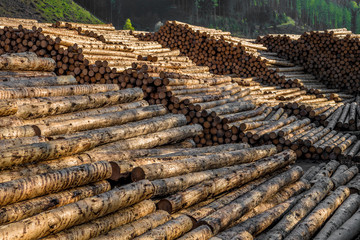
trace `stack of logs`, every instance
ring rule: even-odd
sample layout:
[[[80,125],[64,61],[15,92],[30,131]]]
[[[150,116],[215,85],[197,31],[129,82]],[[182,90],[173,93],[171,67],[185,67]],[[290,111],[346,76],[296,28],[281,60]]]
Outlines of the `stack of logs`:
[[[133,169],[130,174],[132,183],[116,187],[109,191],[93,197],[89,197],[67,205],[0,227],[0,236],[26,239],[44,238],[49,240],[62,239],[134,239],[138,240],[161,239],[252,239],[257,236],[267,239],[272,236],[282,239],[286,237],[293,239],[310,239],[321,229],[317,237],[321,239],[335,239],[340,240],[350,239],[359,233],[358,221],[360,198],[358,194],[360,189],[358,167],[349,168],[334,161],[310,168],[305,174],[301,167],[288,167],[296,160],[296,154],[290,150],[277,153],[275,146],[269,145],[250,149],[246,144],[231,144],[218,147],[209,147],[190,150],[176,149],[166,154],[154,149],[146,151],[147,157],[134,158],[129,162],[149,162]],[[130,168],[123,162],[113,162],[113,166],[119,166],[121,174]],[[146,154],[144,149],[136,153]],[[334,224],[339,230],[329,227]],[[150,198],[161,199],[155,202]],[[56,217],[57,224],[52,224]],[[326,222],[324,229],[320,227]]]
[[[313,74],[320,80],[330,88],[343,89],[352,93],[356,93],[360,91],[360,83],[358,79],[360,74],[358,52],[360,45],[359,37],[346,29],[331,29],[333,30],[306,32],[300,36],[286,35],[269,35],[258,38],[258,42],[263,44],[271,51],[278,53],[280,57],[284,57],[304,67],[305,70]]]

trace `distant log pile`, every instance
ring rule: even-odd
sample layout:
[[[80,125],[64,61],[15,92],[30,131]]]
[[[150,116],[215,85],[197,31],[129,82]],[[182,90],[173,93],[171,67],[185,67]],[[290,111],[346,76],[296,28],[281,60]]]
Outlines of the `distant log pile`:
[[[305,33],[300,36],[284,35],[269,35],[258,38],[258,43],[262,43],[271,51],[278,53],[278,55],[304,67],[305,70],[315,75],[318,79],[331,88],[339,89],[343,89],[351,93],[357,93],[360,91],[359,82],[359,58],[357,58],[359,45],[359,37],[345,29],[333,29],[331,30]]]

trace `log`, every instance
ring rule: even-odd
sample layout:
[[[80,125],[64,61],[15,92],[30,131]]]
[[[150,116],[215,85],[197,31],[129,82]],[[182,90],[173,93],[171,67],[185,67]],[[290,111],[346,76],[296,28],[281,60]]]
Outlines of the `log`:
[[[2,206],[28,199],[64,190],[68,188],[84,185],[97,181],[109,178],[111,175],[112,170],[110,163],[102,161],[90,164],[86,164],[56,171],[40,175],[37,175],[26,178],[19,179],[3,183],[0,184],[0,194],[1,192],[0,205]]]
[[[67,113],[76,111],[89,109],[102,107],[112,105],[140,100],[143,98],[143,93],[141,89],[137,88],[129,89],[111,92],[91,94],[87,96],[80,96],[66,97],[70,100],[66,100],[54,102],[48,102],[40,103],[29,105],[24,105],[19,108],[17,112],[18,117],[26,119],[30,119],[54,115]]]
[[[289,199],[260,214],[253,217],[229,229],[224,231],[217,235],[214,239],[218,238],[219,239],[232,239],[240,234],[244,231],[254,236],[259,234],[266,229],[273,223],[279,219],[290,209],[296,204],[303,194],[300,194]]]
[[[196,228],[182,236],[183,237],[178,238],[178,240],[206,240],[210,239],[213,235],[211,230],[209,226],[205,225],[204,225]]]
[[[314,183],[320,179],[322,179],[324,177],[330,177],[340,165],[340,163],[334,160],[333,160],[329,162],[314,176],[314,177],[311,181],[311,183]]]
[[[360,174],[358,174],[345,186],[348,186],[352,192],[355,192],[360,193]]]
[[[54,159],[79,153],[89,150],[99,145],[107,143],[115,142],[120,140],[138,136],[144,134],[155,132],[178,126],[185,125],[186,121],[185,117],[182,115],[175,115],[170,114],[162,116],[131,123],[128,123],[123,125],[86,131],[71,135],[70,138],[26,145],[16,148],[8,149],[0,152],[1,157],[0,166],[3,167],[18,165],[30,162],[49,159]],[[60,139],[65,137],[59,136]]]
[[[328,178],[324,177],[317,181],[311,189],[306,192],[304,197],[301,199],[299,201],[272,229],[268,232],[266,237],[269,239],[283,239],[287,234],[291,232],[298,223],[323,199],[333,187],[333,182]]]
[[[173,219],[167,222],[166,223],[155,228],[134,239],[139,240],[151,240],[149,239],[156,240],[171,240],[176,239],[192,229],[193,227],[193,220],[189,217],[185,215],[180,215],[180,216]]]
[[[304,240],[311,239],[314,234],[323,224],[330,216],[343,202],[350,194],[350,190],[347,187],[343,186],[338,188],[326,198],[302,221],[294,228],[294,230],[285,238],[290,239],[295,239]]]
[[[64,76],[55,76],[45,77],[23,78],[25,79],[14,77],[7,77],[4,79],[0,78],[2,80],[0,83],[0,88],[13,88],[30,87],[51,86],[73,85],[77,83],[76,79],[71,75],[66,75]]]
[[[159,209],[165,210],[172,213],[177,211],[184,207],[188,207],[212,196],[214,196],[257,178],[262,176],[270,172],[284,167],[295,160],[296,157],[293,151],[286,151],[272,157],[253,163],[243,165],[244,168],[227,175],[215,178],[187,189],[187,190],[175,194],[159,201],[157,205]]]
[[[101,218],[96,219],[87,223],[82,224],[65,230],[56,234],[48,236],[43,239],[52,240],[56,239],[61,240],[61,239],[65,240],[67,239],[80,240],[86,240],[94,238],[103,234],[106,234],[110,231],[114,229],[118,229],[122,226],[140,219],[146,216],[148,216],[156,211],[156,207],[153,201],[149,200],[145,200],[132,206],[115,212]],[[109,232],[109,240],[111,234]]]
[[[133,239],[138,236],[165,223],[171,219],[171,216],[165,211],[159,210],[138,220],[120,227],[106,233],[92,239],[96,240],[128,240]]]
[[[115,188],[107,192],[66,205],[62,207],[47,211],[41,213],[32,217],[13,223],[6,225],[0,226],[0,238],[5,240],[16,239],[22,239],[26,240],[31,239],[35,239],[59,232],[70,227],[84,223],[103,216],[134,204],[151,197],[153,191],[153,187],[149,181],[145,180],[139,182]]]
[[[271,178],[273,175],[272,173],[271,175],[267,175],[261,178],[259,178],[246,184],[245,184],[229,193],[222,195],[221,194],[219,198],[214,199],[212,202],[208,203],[205,201],[199,203],[191,207],[181,211],[190,216],[197,221],[198,221],[214,212],[228,204],[242,195],[258,186],[263,183],[267,180]],[[277,172],[279,171],[274,171]]]
[[[250,208],[254,207],[260,203],[264,201],[270,197],[275,193],[282,187],[290,183],[295,181],[300,178],[303,173],[302,169],[299,167],[295,167],[267,181],[259,186],[253,190],[245,194],[228,205],[224,207],[210,215],[204,218],[201,222],[209,225],[212,229],[214,234],[216,234],[227,227],[233,221],[239,218]]]
[[[338,188],[340,186],[344,185],[349,182],[352,178],[358,174],[359,170],[356,166],[354,166],[350,168],[338,175],[332,176],[331,179],[333,181],[335,188]]]
[[[5,70],[21,70],[42,71],[53,72],[55,69],[55,62],[53,59],[49,58],[39,58],[33,53],[28,52],[26,53],[19,53],[5,54],[0,56],[0,69]]]
[[[328,238],[328,240],[339,240],[354,239],[359,236],[360,232],[359,224],[360,218],[360,207],[352,216],[352,217],[347,220],[344,224],[340,226],[340,228],[333,232]]]
[[[9,223],[21,220],[27,218],[45,211],[63,206],[80,200],[85,198],[94,196],[110,190],[110,185],[106,180],[98,182],[92,184],[67,190],[57,193],[51,194],[41,197],[35,198],[25,201],[4,206],[0,209],[0,213],[2,217],[0,220],[1,224]]]
[[[174,142],[177,142],[190,137],[194,137],[202,132],[203,128],[198,123],[193,125],[189,125],[180,127],[176,127],[169,129],[136,137],[108,144],[103,146],[97,147],[97,150],[106,150],[108,149],[120,151],[128,149],[132,149],[151,148],[162,145]]]
[[[225,166],[229,166],[242,163],[252,162],[265,157],[270,156],[276,153],[276,149],[274,145],[269,145],[260,147],[252,148],[236,151],[226,153],[222,153],[205,156],[174,161],[162,163],[147,165],[135,168],[131,173],[131,177],[133,181],[137,181],[143,179],[147,179],[151,180],[170,177],[192,172],[205,170],[217,168]]]
[[[358,194],[351,194],[344,202],[336,211],[334,214],[326,223],[322,228],[318,234],[314,237],[314,240],[327,240],[332,233],[341,227],[341,225],[345,223],[356,211],[357,210],[359,205],[360,205],[360,198]]]

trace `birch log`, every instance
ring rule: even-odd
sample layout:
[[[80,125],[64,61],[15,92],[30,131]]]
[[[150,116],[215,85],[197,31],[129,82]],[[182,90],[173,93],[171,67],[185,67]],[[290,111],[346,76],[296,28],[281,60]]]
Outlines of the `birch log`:
[[[350,194],[350,190],[347,187],[343,186],[338,188],[333,192],[318,205],[316,207],[312,212],[308,214],[306,218],[297,225],[294,229],[285,239],[293,240],[297,239],[298,240],[304,240],[311,239],[314,234],[323,224],[329,217],[343,202]]]
[[[24,219],[48,210],[60,207],[80,200],[89,197],[97,195],[110,190],[111,188],[109,183],[106,180],[94,183],[88,185],[67,190],[58,193],[50,194],[45,196],[32,199],[25,201],[4,206],[0,210],[0,215],[2,216],[0,220],[0,224],[10,223]]]
[[[331,234],[335,231],[340,228],[340,226],[346,222],[356,211],[360,205],[360,196],[357,194],[351,194],[344,202],[336,211],[332,217],[328,220],[324,226],[320,231],[315,237],[314,240],[327,240]]]
[[[73,187],[84,185],[93,182],[109,178],[111,175],[111,166],[109,162],[96,162],[98,163],[86,164],[39,175],[32,176],[27,178],[18,179],[13,181],[2,183],[0,185],[0,204],[1,206],[48,194],[61,191]]]
[[[87,198],[71,204],[66,205],[62,207],[47,211],[41,213],[32,217],[13,223],[7,224],[9,225],[0,226],[0,239],[8,240],[17,239],[27,240],[32,239],[36,239],[59,232],[70,227],[84,223],[103,216],[134,204],[151,197],[153,191],[153,187],[149,181],[146,180],[135,183],[126,185],[98,195],[93,197]]]
[[[65,230],[56,234],[49,236],[43,239],[50,240],[65,240],[69,239],[76,240],[86,240],[94,238],[100,235],[105,234],[112,230],[120,227],[126,224],[133,222],[150,214],[156,211],[156,207],[153,201],[149,200],[145,200],[132,206],[115,212],[106,216],[94,220]]]
[[[264,157],[270,156],[276,153],[276,148],[272,145],[263,146],[236,151],[226,153],[222,153],[199,157],[169,162],[162,164],[163,163],[154,164],[143,166],[136,168],[132,171],[131,177],[133,181],[141,180],[145,178],[151,180],[170,177],[192,172],[205,170],[209,169],[218,168],[222,166],[231,166],[231,165],[255,161]]]
[[[279,223],[278,223],[269,231],[267,235],[267,239],[283,239],[289,233],[290,233],[295,226],[324,198],[333,187],[332,181],[328,178],[324,177],[324,178],[317,181],[311,189],[307,191],[304,197],[281,219]]]
[[[138,220],[120,227],[113,230],[105,234],[104,234],[92,239],[95,240],[129,240],[133,239],[138,236],[165,223],[171,219],[170,214],[165,211],[159,210],[146,216]]]
[[[269,198],[281,188],[286,185],[299,179],[303,173],[302,169],[300,167],[296,167],[291,169],[286,172],[279,175],[267,181],[259,186],[253,190],[245,194],[239,198],[235,200],[228,205],[210,215],[204,218],[201,222],[209,225],[212,229],[214,234],[216,234],[227,227],[231,222],[236,220],[240,218],[247,210],[255,206]]]

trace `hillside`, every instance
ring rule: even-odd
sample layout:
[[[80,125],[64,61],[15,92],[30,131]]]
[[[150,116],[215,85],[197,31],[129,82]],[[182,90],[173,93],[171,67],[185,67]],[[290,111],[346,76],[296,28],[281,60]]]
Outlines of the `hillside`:
[[[85,9],[81,7],[72,0],[12,0],[10,1],[0,1],[0,16],[4,17],[27,18],[37,19],[41,22],[54,22],[58,20],[62,20],[66,21],[88,23],[101,23],[101,21]]]

